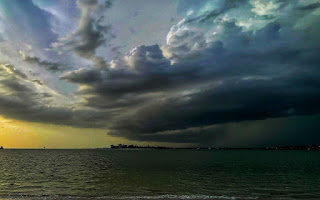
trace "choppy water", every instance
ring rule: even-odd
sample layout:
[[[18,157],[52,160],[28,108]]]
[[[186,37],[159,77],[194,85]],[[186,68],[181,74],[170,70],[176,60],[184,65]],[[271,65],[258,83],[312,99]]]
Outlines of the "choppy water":
[[[22,198],[33,199],[281,199],[285,200],[302,199],[320,199],[320,151],[292,151],[226,150],[222,151],[210,150],[44,150],[0,150],[0,199],[18,199]]]

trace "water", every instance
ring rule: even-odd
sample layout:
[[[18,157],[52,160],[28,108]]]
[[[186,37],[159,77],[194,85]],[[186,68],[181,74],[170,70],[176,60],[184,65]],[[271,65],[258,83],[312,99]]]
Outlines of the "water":
[[[320,151],[274,151],[252,150],[226,150],[222,151],[210,150],[0,150],[0,199],[132,199],[261,199],[265,200],[274,199],[290,200],[299,199],[320,199]]]

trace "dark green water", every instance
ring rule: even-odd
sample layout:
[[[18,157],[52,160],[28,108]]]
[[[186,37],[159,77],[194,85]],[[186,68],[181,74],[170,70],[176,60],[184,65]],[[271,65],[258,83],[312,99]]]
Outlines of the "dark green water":
[[[252,150],[226,150],[222,151],[210,150],[44,150],[0,150],[0,199],[17,199],[21,198],[34,199],[267,199],[320,199],[320,151],[274,151]]]

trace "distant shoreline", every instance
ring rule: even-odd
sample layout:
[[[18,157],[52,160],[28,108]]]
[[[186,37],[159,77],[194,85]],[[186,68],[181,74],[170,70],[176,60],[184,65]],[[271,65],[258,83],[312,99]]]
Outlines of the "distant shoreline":
[[[44,149],[38,148],[5,148],[0,150],[0,152],[4,150],[43,150],[43,151],[48,150],[260,150],[275,151],[280,150],[284,151],[291,150],[320,150],[320,145],[314,145],[310,146],[289,146],[269,147],[248,148],[233,148],[223,147],[219,148],[209,147],[175,147],[177,148],[171,147],[159,147],[147,146],[123,147],[114,146],[113,148],[104,147],[100,148],[48,148],[44,150]]]
[[[161,150],[175,149],[194,150],[320,150],[320,145],[304,146],[288,146],[270,147],[248,148],[229,148],[225,147],[221,148],[213,147],[187,147],[183,148],[163,147],[159,146],[161,147],[156,146],[156,147],[148,146],[144,146],[124,145],[120,145],[116,146],[112,145],[111,146],[110,148],[95,148],[98,149],[112,149],[110,150],[117,149],[121,150],[126,149],[154,149]]]

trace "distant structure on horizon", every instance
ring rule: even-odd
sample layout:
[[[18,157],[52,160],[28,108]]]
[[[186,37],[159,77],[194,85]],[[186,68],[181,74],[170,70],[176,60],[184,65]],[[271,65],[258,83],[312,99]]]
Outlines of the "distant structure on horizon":
[[[206,147],[196,147],[176,148],[159,146],[149,146],[151,145],[146,146],[130,145],[121,144],[117,145],[112,145],[111,144],[110,149],[190,149],[205,150],[203,149],[212,150],[320,150],[320,145],[304,146],[284,146],[272,147],[244,148],[230,148],[224,147],[220,148]],[[103,149],[107,149],[109,148],[105,148]]]
[[[0,149],[4,149],[2,145],[0,148]]]
[[[121,144],[117,145],[112,145],[111,144],[110,149],[173,149],[169,147],[155,146],[146,146],[130,145]]]

